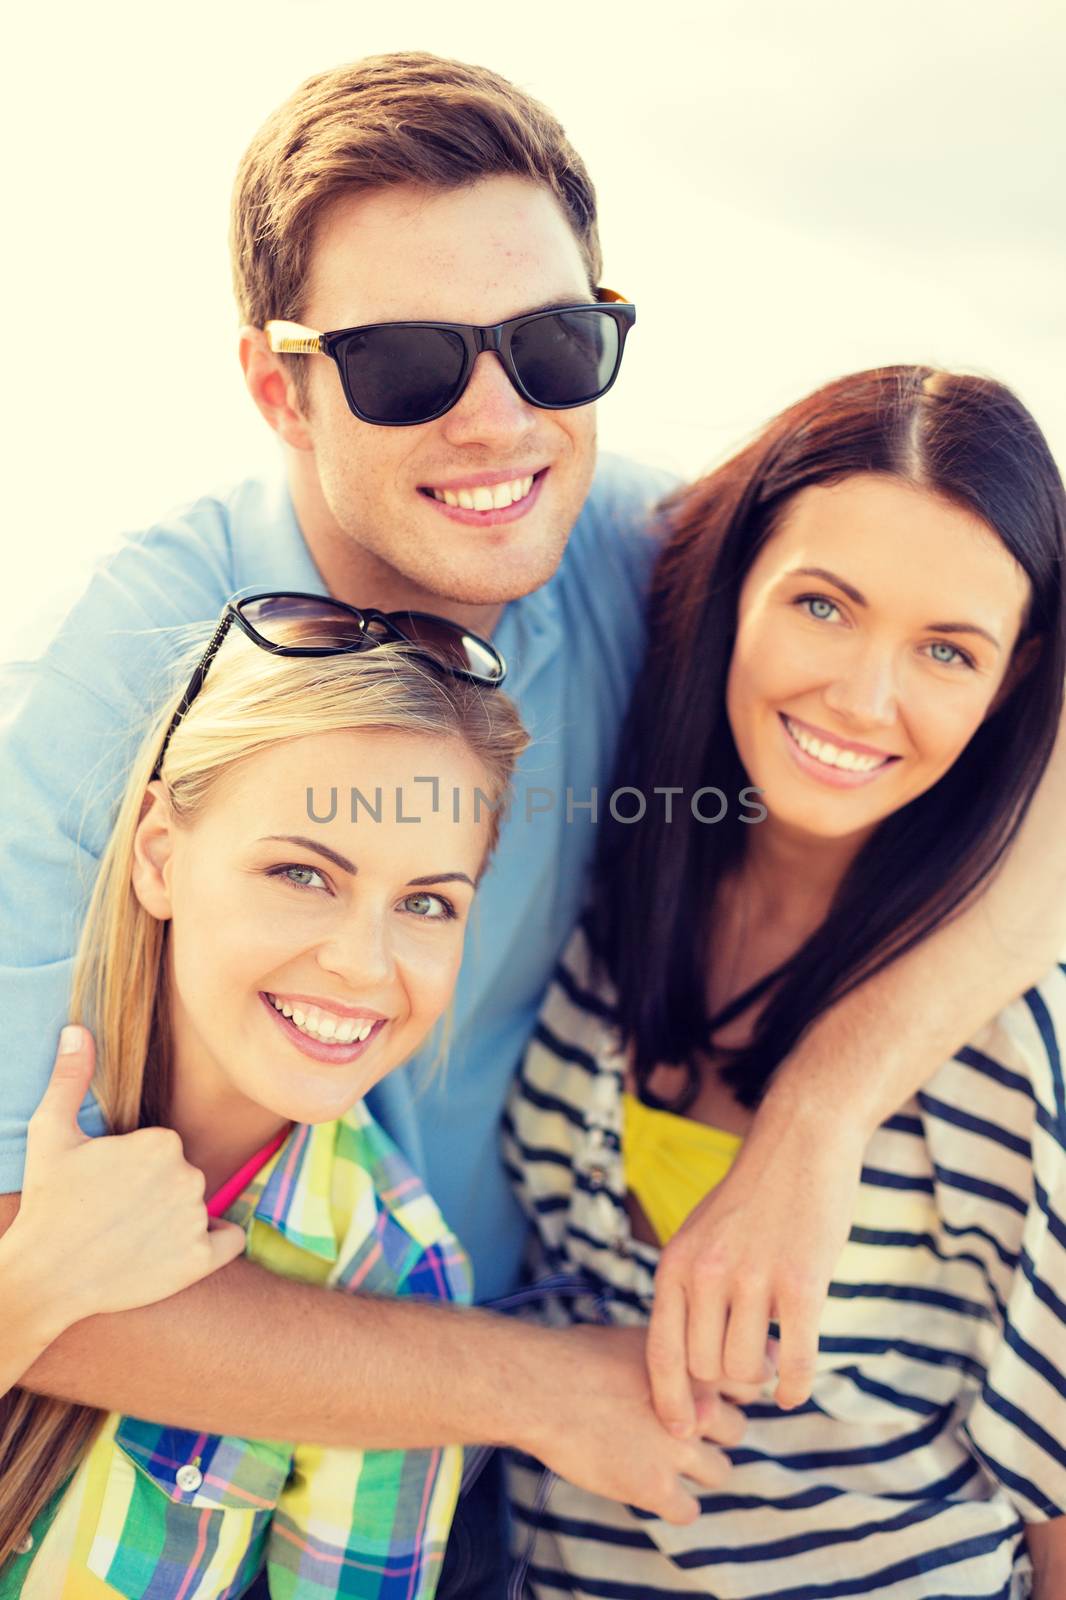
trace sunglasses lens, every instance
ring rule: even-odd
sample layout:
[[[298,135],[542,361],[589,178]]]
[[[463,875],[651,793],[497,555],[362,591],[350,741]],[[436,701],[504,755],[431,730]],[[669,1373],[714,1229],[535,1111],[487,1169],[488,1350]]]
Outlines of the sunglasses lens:
[[[275,594],[239,603],[238,607],[243,617],[267,643],[306,649],[345,650],[365,642],[367,629],[360,620],[328,599],[285,594]]]
[[[388,619],[404,637],[446,667],[467,673],[484,683],[498,684],[503,681],[505,670],[502,658],[488,642],[446,619],[415,612],[391,612]],[[373,635],[378,631],[378,626],[372,619],[367,626]]]
[[[457,334],[443,329],[385,325],[366,329],[348,338],[339,353],[348,392],[365,419],[382,424],[412,424],[424,421],[445,408],[457,394],[462,382],[466,358],[465,344]]]
[[[592,307],[537,316],[515,330],[511,342],[511,356],[522,383],[532,400],[547,408],[572,406],[593,401],[607,389],[616,373],[620,357],[619,328],[614,318],[607,312]]]

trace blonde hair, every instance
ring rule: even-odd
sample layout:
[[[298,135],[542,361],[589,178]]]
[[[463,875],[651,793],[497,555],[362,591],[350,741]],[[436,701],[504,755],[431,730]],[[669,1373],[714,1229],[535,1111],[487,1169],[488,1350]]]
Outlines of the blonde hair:
[[[462,743],[483,768],[489,813],[486,861],[496,843],[516,761],[528,741],[513,705],[499,690],[486,690],[434,670],[408,646],[390,645],[343,656],[298,658],[270,655],[233,632],[207,675],[203,688],[170,740],[160,775],[178,825],[190,825],[202,814],[221,779],[240,763],[280,743],[329,732],[397,732]],[[93,1030],[98,1056],[93,1088],[111,1132],[120,1133],[162,1120],[166,1113],[171,1065],[165,974],[166,925],[144,909],[131,886],[134,844],[159,746],[179,698],[176,690],[140,745],[94,885],[74,961],[70,1018]],[[104,1415],[100,1411],[16,1389],[0,1400],[0,1569],[87,1449]],[[201,652],[178,666],[182,686]]]
[[[269,319],[302,320],[315,227],[327,207],[342,195],[408,184],[441,190],[456,189],[490,176],[513,175],[546,186],[556,198],[573,229],[587,269],[590,288],[599,283],[602,266],[595,192],[586,168],[555,116],[545,107],[492,70],[422,52],[398,52],[366,58],[310,77],[265,122],[245,152],[236,177],[231,212],[230,249],[234,289],[242,321],[260,329]],[[283,355],[302,397],[308,363]]]

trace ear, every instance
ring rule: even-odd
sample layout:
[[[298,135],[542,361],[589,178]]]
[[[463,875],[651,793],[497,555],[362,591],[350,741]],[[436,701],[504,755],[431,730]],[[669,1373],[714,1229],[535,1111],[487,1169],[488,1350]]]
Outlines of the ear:
[[[283,441],[296,449],[310,451],[312,444],[291,376],[279,357],[271,351],[263,330],[247,325],[240,329],[239,356],[247,388],[261,414]]]
[[[1034,635],[1020,643],[1015,649],[1003,681],[996,693],[986,713],[986,719],[996,713],[1037,663],[1042,649],[1042,638],[1038,635]]]
[[[173,852],[175,826],[164,786],[160,780],[148,784],[142,805],[141,817],[134,835],[133,861],[131,871],[131,886],[142,907],[159,921],[169,920],[172,915],[169,863]]]

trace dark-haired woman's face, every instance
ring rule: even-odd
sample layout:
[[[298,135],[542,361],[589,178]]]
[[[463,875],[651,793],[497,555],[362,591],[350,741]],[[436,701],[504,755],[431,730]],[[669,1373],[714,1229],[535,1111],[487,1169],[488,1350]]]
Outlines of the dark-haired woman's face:
[[[727,688],[728,713],[738,752],[772,819],[825,839],[861,835],[934,785],[957,759],[988,713],[1005,680],[1030,593],[1029,580],[996,535],[970,511],[890,476],[861,473],[832,486],[814,486],[797,494],[747,575],[740,597],[737,638]]]

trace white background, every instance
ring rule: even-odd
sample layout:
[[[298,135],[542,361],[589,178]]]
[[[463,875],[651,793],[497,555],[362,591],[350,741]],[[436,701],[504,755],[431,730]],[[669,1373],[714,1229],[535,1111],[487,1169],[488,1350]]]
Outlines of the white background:
[[[620,383],[600,408],[603,444],[692,475],[721,457],[779,407],[833,376],[873,364],[918,360],[990,372],[1019,390],[1066,462],[1066,191],[1066,6],[1046,0],[648,0],[637,6],[494,0],[369,5],[348,0],[190,0],[174,6],[69,3],[15,14],[3,103],[7,240],[2,268],[7,459],[0,654],[27,651],[82,588],[92,563],[125,530],[147,525],[173,504],[269,463],[274,442],[241,387],[226,248],[229,190],[240,153],[263,117],[309,73],[367,53],[413,47],[489,64],[552,105],[590,166],[601,200],[606,280],[640,305]]]

